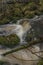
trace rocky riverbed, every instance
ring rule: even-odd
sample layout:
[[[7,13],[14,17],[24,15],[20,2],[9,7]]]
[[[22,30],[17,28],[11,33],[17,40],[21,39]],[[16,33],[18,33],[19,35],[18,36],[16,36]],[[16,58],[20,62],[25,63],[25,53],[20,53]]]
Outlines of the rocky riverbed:
[[[36,65],[39,59],[39,57],[43,56],[43,54],[41,53],[35,53],[37,52],[41,52],[39,51],[43,50],[43,48],[40,48],[40,43],[39,45],[35,45],[26,49],[21,50],[17,52],[10,54],[4,57],[1,55],[2,54],[6,52],[12,50],[8,48],[6,49],[4,49],[0,48],[0,61],[1,60],[7,61],[11,63],[11,65]],[[26,40],[23,40],[23,36],[24,35],[25,38],[25,35],[23,34],[26,34],[27,32],[28,31],[33,27],[30,25],[35,24],[33,22],[37,21],[35,22],[39,21],[37,22],[41,21],[42,24],[43,20],[43,16],[38,16],[40,17],[36,17],[30,20],[25,19],[27,20],[23,19],[19,20],[20,21],[15,24],[11,24],[1,25],[0,28],[0,36],[4,36],[3,35],[7,36],[11,34],[17,34],[19,36],[20,40],[20,42],[24,43],[22,42]],[[41,47],[43,47],[42,44]],[[22,23],[22,21],[23,21],[23,22]],[[18,45],[18,47],[19,47],[19,46]]]

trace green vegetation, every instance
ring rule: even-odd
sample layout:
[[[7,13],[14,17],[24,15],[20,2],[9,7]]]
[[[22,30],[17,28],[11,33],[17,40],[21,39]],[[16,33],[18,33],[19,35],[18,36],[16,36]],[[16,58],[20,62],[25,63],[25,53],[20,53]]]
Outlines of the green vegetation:
[[[13,20],[13,23],[16,23],[18,19],[25,18],[31,18],[35,16],[35,15],[39,15],[43,14],[43,0],[38,0],[40,1],[36,0],[38,1],[36,4],[34,0],[34,2],[32,1],[31,1],[27,3],[21,3],[15,2],[11,4],[3,4],[4,8],[1,10],[0,11],[0,24],[4,24],[8,23]],[[5,5],[5,6],[4,7],[4,5]]]
[[[28,48],[32,46],[33,45],[43,42],[43,37],[42,39],[34,40],[33,40],[29,42],[28,43],[27,45],[23,45],[19,47],[15,48],[17,49],[12,49],[12,50],[4,53],[1,55],[5,56],[14,52],[16,52],[20,50]],[[42,57],[39,58],[43,59]]]
[[[43,65],[43,60],[40,60],[37,65]]]
[[[11,34],[13,35],[5,36],[0,36],[0,44],[7,47],[13,47],[17,45],[18,45],[20,40],[16,34]]]
[[[10,65],[10,63],[9,62],[1,61],[0,60],[0,65]]]

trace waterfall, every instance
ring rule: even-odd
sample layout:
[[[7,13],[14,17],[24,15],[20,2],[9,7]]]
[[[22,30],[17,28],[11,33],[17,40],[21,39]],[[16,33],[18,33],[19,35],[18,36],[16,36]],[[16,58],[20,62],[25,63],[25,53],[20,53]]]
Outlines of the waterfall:
[[[20,30],[19,34],[21,41],[21,43],[24,43],[22,44],[26,43],[25,38],[28,31],[30,30],[31,26],[29,20],[30,19],[21,19],[17,21],[17,25],[20,25],[19,31]]]
[[[20,43],[24,43],[25,41],[24,41],[24,37],[25,37],[28,30],[31,28],[31,26],[29,22],[27,22],[28,19],[25,19],[25,20],[23,19],[18,20],[16,24],[6,24],[6,25],[2,25],[0,26],[0,36],[2,35],[2,36],[5,35],[6,36],[10,35],[10,34],[16,34],[20,38]],[[20,24],[21,22],[22,24]],[[23,20],[24,20],[24,23]],[[26,20],[26,21],[25,21]]]
[[[25,25],[23,25],[21,23],[24,23],[22,22],[24,19],[21,19],[17,21],[17,23],[15,24],[0,25],[0,35],[5,35],[6,36],[6,35],[9,35],[14,33],[14,34],[17,34],[18,37],[20,38],[20,44],[23,44],[24,43],[25,44],[25,37],[26,37],[27,32],[31,29],[31,26],[29,22],[26,22],[26,24]],[[23,52],[25,55],[29,54],[28,55],[30,58],[32,57],[32,60],[34,58],[34,59],[38,59],[38,57],[34,56],[30,52],[26,51],[27,54],[24,53],[25,50],[23,50]],[[37,52],[37,51],[40,51],[40,48],[39,45],[36,45],[32,47],[32,49],[30,48],[32,50]],[[30,20],[31,23],[34,23],[34,21],[36,22],[37,21],[39,20],[39,21],[43,19],[42,17],[39,17],[37,18],[37,17]],[[5,58],[1,55],[3,51],[2,52],[0,52],[0,60]],[[8,58],[5,59],[9,59],[9,55]],[[22,51],[19,54],[21,53]],[[41,46],[42,47],[42,45]],[[23,54],[22,54],[24,56]],[[26,58],[24,57],[24,58]],[[11,58],[11,59],[13,59]],[[28,20],[29,21],[29,20]],[[24,21],[25,22],[25,21]],[[41,49],[42,50],[42,49]],[[16,54],[15,54],[16,55]],[[18,54],[17,55],[18,55]],[[39,54],[38,54],[39,55]],[[11,55],[12,56],[12,55]],[[19,55],[20,56],[20,55]],[[32,56],[31,55],[32,55]],[[30,56],[31,56],[31,57]],[[14,60],[14,59],[13,60]]]
[[[19,24],[15,30],[16,35],[17,34],[20,39],[21,44],[23,41],[23,39],[22,38],[24,33],[23,29],[24,28],[20,25]]]

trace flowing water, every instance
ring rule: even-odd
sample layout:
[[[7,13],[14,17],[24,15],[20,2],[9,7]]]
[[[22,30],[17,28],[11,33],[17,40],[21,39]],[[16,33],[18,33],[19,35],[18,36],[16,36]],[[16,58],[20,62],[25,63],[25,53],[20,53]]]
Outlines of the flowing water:
[[[14,34],[17,34],[20,39],[21,44],[24,41],[23,36],[26,36],[24,35],[31,28],[31,25],[29,24],[29,22],[26,22],[26,24],[22,23],[22,25],[20,24],[20,22],[22,22],[24,20],[22,19],[22,21],[21,20],[20,21],[17,21],[17,24],[7,24],[7,25],[2,25],[0,26],[0,36],[3,36],[3,35],[7,36],[14,33]],[[25,22],[25,21],[24,22]],[[18,22],[19,22],[19,23]],[[24,25],[23,25],[24,24]]]
[[[25,38],[28,31],[33,27],[31,25],[33,25],[34,21],[40,21],[41,20],[42,21],[43,20],[43,16],[40,16],[38,17],[37,15],[36,17],[30,20],[30,19],[21,19],[21,20],[18,20],[16,24],[6,24],[6,25],[0,25],[0,36],[6,35],[5,36],[11,35],[10,34],[17,34],[20,39],[20,44],[22,44],[25,43]],[[32,60],[33,59],[33,60],[40,59],[37,56],[34,55],[27,49],[19,51],[19,52],[15,53],[13,55],[12,54],[5,57],[4,57],[1,54],[3,54],[4,52],[9,51],[9,49],[7,50],[4,49],[4,50],[3,49],[0,49],[0,59],[5,59],[6,60],[7,59],[7,61],[9,61],[10,63],[16,63],[17,62],[18,64],[20,64],[20,65],[24,65],[25,62],[25,65],[27,65],[30,64],[31,65],[36,62],[34,62],[33,61],[28,63],[28,61],[29,59]],[[37,51],[40,51],[40,48],[39,45],[35,45],[35,46],[33,46],[33,48],[30,48],[32,51],[36,51],[37,52]],[[21,61],[21,60],[17,60],[18,57],[19,59],[23,59],[26,60],[27,62],[24,61]],[[15,58],[17,56],[17,58]],[[30,25],[30,24],[32,24]],[[22,63],[23,62],[23,64]],[[19,47],[19,46],[18,46]],[[3,51],[2,51],[3,50]],[[27,51],[28,50],[28,51]],[[38,54],[39,55],[39,54]],[[25,56],[25,57],[24,57]],[[33,62],[33,63],[32,62]],[[27,63],[27,64],[26,64]]]

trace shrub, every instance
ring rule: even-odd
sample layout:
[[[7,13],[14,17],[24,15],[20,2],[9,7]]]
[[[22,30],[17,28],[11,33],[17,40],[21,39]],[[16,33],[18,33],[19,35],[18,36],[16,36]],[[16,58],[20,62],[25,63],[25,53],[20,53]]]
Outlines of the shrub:
[[[38,7],[34,2],[30,2],[32,3],[29,3],[29,10],[34,11],[32,10],[37,10],[37,6]]]

